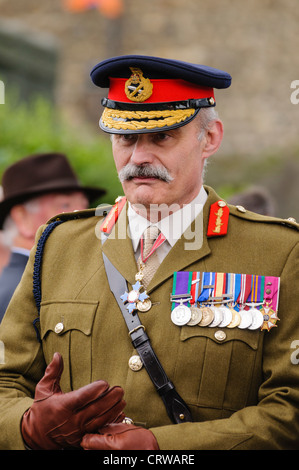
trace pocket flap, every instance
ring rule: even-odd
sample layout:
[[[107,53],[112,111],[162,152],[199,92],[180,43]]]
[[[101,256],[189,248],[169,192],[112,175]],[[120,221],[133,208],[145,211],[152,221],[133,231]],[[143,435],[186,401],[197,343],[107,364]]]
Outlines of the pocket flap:
[[[41,303],[40,326],[41,324],[41,337],[43,338],[49,330],[61,335],[70,330],[74,330],[75,329],[80,331],[87,335],[91,334],[95,314],[99,302],[79,301],[47,301]]]
[[[205,327],[195,326],[183,326],[181,331],[181,335],[180,337],[181,341],[185,341],[191,338],[196,337],[200,337],[212,340],[220,345],[226,343],[230,341],[240,341],[247,344],[249,346],[255,351],[258,347],[260,337],[263,333],[259,330],[255,330],[253,331],[244,329],[234,328],[230,329],[230,328]]]

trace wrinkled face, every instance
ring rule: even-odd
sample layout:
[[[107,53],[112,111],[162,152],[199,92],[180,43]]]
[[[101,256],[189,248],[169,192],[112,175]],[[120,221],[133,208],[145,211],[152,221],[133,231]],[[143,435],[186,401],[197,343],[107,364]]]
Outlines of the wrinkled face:
[[[177,204],[181,206],[190,202],[198,193],[202,184],[202,173],[205,159],[209,155],[206,149],[208,140],[206,132],[200,140],[199,138],[200,130],[199,121],[195,119],[186,125],[173,130],[144,134],[114,135],[112,141],[113,153],[117,170],[127,199],[133,204],[141,204],[148,207],[152,204]]]
[[[43,195],[38,198],[38,204],[35,210],[33,209],[31,212],[32,221],[36,228],[36,229],[47,221],[52,217],[57,214],[65,212],[71,212],[75,210],[82,210],[88,208],[88,201],[86,197],[82,192],[78,191],[66,193],[56,193]]]

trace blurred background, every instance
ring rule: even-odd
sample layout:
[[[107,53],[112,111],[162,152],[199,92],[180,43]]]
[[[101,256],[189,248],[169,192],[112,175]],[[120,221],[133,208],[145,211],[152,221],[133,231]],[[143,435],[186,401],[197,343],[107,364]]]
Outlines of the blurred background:
[[[222,197],[228,198],[253,186],[264,188],[274,200],[276,216],[299,218],[298,200],[299,190],[299,104],[293,82],[299,79],[299,9],[297,0],[248,0],[244,3],[237,0],[150,0],[25,0],[0,0],[0,79],[4,85],[0,91],[5,100],[0,106],[0,176],[7,165],[29,154],[46,151],[61,151],[66,153],[83,183],[104,187],[109,191],[104,200],[111,203],[122,191],[114,167],[109,138],[98,129],[98,122],[102,109],[100,102],[105,92],[92,84],[89,75],[91,68],[100,61],[114,55],[141,54],[164,56],[207,65],[225,70],[232,75],[232,87],[216,92],[217,108],[225,127],[224,141],[220,150],[209,162],[206,183],[214,187]]]

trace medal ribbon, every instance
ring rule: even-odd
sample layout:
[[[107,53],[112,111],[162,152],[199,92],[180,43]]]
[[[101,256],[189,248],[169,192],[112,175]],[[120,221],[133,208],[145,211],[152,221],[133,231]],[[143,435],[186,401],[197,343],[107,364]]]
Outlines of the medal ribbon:
[[[225,279],[225,274],[223,273],[215,273],[215,284],[213,296],[214,297],[216,298],[215,301],[216,304],[221,304],[223,299],[223,294]]]
[[[191,288],[192,274],[194,273],[186,271],[185,271],[182,271],[178,272],[174,272],[173,285],[173,290],[172,294],[176,296],[190,294]],[[183,305],[190,306],[190,301],[187,301],[182,303],[185,304]],[[176,302],[172,302],[172,309],[176,307],[177,306]],[[179,297],[176,298],[179,300]]]
[[[257,304],[256,306],[252,306],[256,308],[261,308],[261,305],[257,305],[263,302],[264,294],[264,276],[256,275],[252,275],[252,279],[251,292],[249,296],[247,301],[248,303]]]
[[[196,303],[198,296],[199,289],[200,285],[202,282],[201,273],[199,272],[193,272],[192,275],[192,283],[193,281],[197,281],[192,284],[191,282],[191,289],[190,294],[192,297],[191,301],[190,302],[192,305]]]
[[[197,300],[197,301],[201,303],[207,301],[210,295],[211,290],[214,288],[215,278],[215,273],[211,272],[203,272],[202,275],[202,286],[200,295]]]
[[[229,305],[233,300],[234,296],[234,274],[232,273],[226,273],[226,277],[225,290],[224,294],[226,294],[225,300],[226,300]]]
[[[247,298],[248,298],[251,291],[251,283],[252,275],[242,274],[241,275],[241,290],[239,296],[237,300],[239,307],[246,304]],[[247,309],[249,308],[247,307],[246,307]]]
[[[237,273],[238,274],[232,274],[233,278],[233,286],[234,284],[233,291],[234,291],[233,295],[233,299],[234,303],[233,308],[237,311],[239,311],[238,299],[240,294],[241,288],[241,283],[242,275]]]
[[[280,281],[280,277],[265,276],[264,289],[263,295],[265,303],[266,302],[267,302],[273,311],[277,312],[278,308],[279,291]],[[266,292],[269,291],[271,292]]]
[[[149,257],[153,254],[156,249],[163,244],[166,239],[166,237],[160,232],[159,236],[158,236],[153,245],[148,255],[144,258],[143,255],[143,246],[144,240],[143,242],[143,237],[141,237],[140,244],[141,252],[140,254],[142,262],[145,263]]]

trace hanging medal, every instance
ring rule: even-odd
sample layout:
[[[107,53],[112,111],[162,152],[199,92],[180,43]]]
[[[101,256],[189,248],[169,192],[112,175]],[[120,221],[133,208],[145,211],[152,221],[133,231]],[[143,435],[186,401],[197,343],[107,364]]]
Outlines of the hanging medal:
[[[200,309],[202,314],[202,318],[198,325],[202,327],[208,326],[212,322],[214,318],[214,314],[208,305],[208,301],[211,292],[214,288],[215,277],[215,273],[211,272],[202,272],[202,280],[200,294],[197,300]]]
[[[141,249],[141,261],[138,273],[135,276],[136,284],[132,285],[132,289],[130,292],[126,292],[122,295],[120,297],[126,306],[127,310],[132,313],[136,310],[142,312],[146,312],[151,309],[152,304],[150,299],[145,290],[142,284],[143,274],[143,269],[144,265],[147,260],[154,252],[158,247],[162,245],[166,239],[164,235],[160,233],[153,245],[148,255],[144,259],[143,254],[143,236],[140,241]],[[143,288],[143,292],[139,291]]]
[[[223,288],[223,273],[214,273],[214,288],[212,293],[212,297],[210,297],[211,304],[210,304],[209,308],[213,311],[214,315],[214,319],[213,320],[208,326],[210,327],[214,327],[219,325],[223,319],[223,314],[221,310],[221,304]]]
[[[173,280],[173,291],[171,297],[172,304],[171,319],[174,324],[178,326],[182,326],[187,324],[191,320],[191,316],[190,303],[191,298],[190,294],[192,278],[192,272],[179,271],[174,273]],[[177,302],[180,305],[176,306]]]
[[[263,306],[261,310],[263,317],[263,324],[261,330],[266,330],[270,331],[270,329],[277,326],[277,322],[279,319],[277,315],[278,308],[279,296],[280,278],[278,277],[265,276],[264,295],[264,299]]]
[[[240,294],[238,299],[239,309],[239,313],[241,317],[241,321],[239,325],[238,324],[238,328],[243,329],[247,329],[252,323],[252,316],[250,312],[246,308],[246,302],[249,295],[251,291],[251,283],[252,275],[242,274],[241,275],[241,289]]]
[[[202,280],[202,273],[198,272],[193,272],[192,274],[191,289],[190,293],[191,297],[190,303],[191,317],[190,321],[186,324],[189,326],[196,326],[201,321],[202,317],[202,313],[201,309],[197,307],[197,305],[198,293],[201,286]]]
[[[223,316],[221,323],[217,326],[222,327],[226,327],[231,323],[232,319],[232,313],[230,309],[228,308],[227,304],[229,301],[231,297],[230,288],[231,288],[230,283],[230,274],[224,272],[223,277],[223,290],[222,295],[223,299],[220,308],[222,312]]]
[[[263,303],[264,289],[264,276],[252,275],[252,283],[251,292],[247,300],[247,306],[251,307],[248,311],[252,314],[252,324],[248,328],[251,330],[255,330],[259,328],[263,325],[264,318],[262,313],[258,307],[261,307]]]
[[[241,286],[241,274],[230,273],[229,275],[228,273],[229,279],[229,283],[230,285],[229,290],[230,294],[231,292],[232,302],[229,303],[229,307],[232,313],[232,320],[229,325],[226,326],[229,328],[233,328],[237,327],[240,323],[241,321],[241,317],[239,313],[239,308],[237,302],[238,297],[239,297]]]

